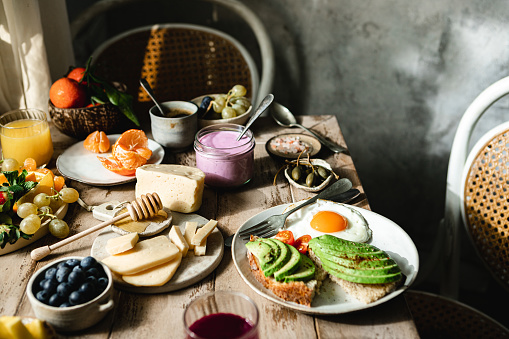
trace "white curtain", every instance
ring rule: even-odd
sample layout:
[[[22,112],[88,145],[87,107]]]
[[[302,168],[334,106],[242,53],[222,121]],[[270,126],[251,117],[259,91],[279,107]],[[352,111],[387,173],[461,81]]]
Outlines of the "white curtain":
[[[74,61],[65,0],[3,0],[0,9],[0,115],[15,108],[38,108],[46,112],[48,111],[49,89],[53,81],[63,76]]]

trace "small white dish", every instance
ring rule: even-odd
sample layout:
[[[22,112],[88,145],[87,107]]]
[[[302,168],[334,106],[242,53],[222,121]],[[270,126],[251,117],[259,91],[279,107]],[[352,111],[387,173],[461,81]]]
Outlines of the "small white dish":
[[[250,117],[252,109],[252,104],[248,110],[244,113],[240,115],[233,118],[223,119],[198,119],[198,128],[202,128],[208,126],[218,124],[226,124],[224,123],[232,124],[243,125],[247,122]],[[213,98],[220,94],[211,94],[205,95],[190,100],[194,103],[199,107],[202,101],[205,96],[209,96]]]
[[[313,156],[317,154],[321,149],[321,145],[320,141],[316,138],[310,135],[293,133],[277,135],[268,140],[265,147],[268,153],[278,157],[289,159],[297,159],[301,154],[301,158],[309,156]],[[278,146],[282,143],[280,142],[285,143],[285,140],[295,141],[296,139],[303,146],[308,148],[307,151],[301,153],[300,151],[295,151],[292,149]]]
[[[85,149],[83,145],[84,140],[71,146],[58,157],[56,163],[57,168],[60,173],[67,178],[95,186],[109,186],[122,184],[136,180],[136,176],[123,176],[112,172],[103,167],[97,156],[107,156],[112,153],[104,153],[100,154],[91,152]],[[164,157],[165,152],[162,146],[153,140],[149,139],[148,146],[152,151],[152,155],[147,164],[160,164]],[[120,136],[120,134],[108,135],[111,146]]]
[[[293,180],[291,173],[292,165],[286,167],[284,172],[285,176],[291,185],[295,187],[306,191],[313,192],[317,192],[322,190],[327,187],[331,180],[333,175],[331,165],[324,160],[320,159],[310,159],[313,165],[321,166],[331,171],[330,175],[318,186],[311,187],[305,186],[307,185],[302,185]],[[304,163],[308,163],[307,159],[303,159],[298,162]]]
[[[65,307],[55,307],[43,303],[36,298],[33,292],[34,286],[44,279],[44,275],[46,270],[52,267],[57,267],[59,263],[67,261],[69,259],[78,259],[82,261],[83,257],[70,256],[59,259],[43,267],[31,276],[27,286],[26,291],[31,305],[36,317],[49,323],[58,331],[71,332],[85,329],[94,325],[104,318],[109,311],[114,307],[113,294],[113,278],[110,269],[105,265],[98,261],[103,268],[108,278],[108,283],[103,292],[93,299],[85,303],[73,306]]]

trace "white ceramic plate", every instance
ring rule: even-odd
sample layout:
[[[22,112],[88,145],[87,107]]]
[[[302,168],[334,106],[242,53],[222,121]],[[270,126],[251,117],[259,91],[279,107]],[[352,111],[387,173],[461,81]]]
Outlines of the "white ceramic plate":
[[[91,152],[85,149],[83,145],[85,141],[81,141],[71,146],[58,157],[56,163],[57,168],[60,173],[67,178],[91,185],[100,186],[109,186],[122,184],[136,180],[135,176],[123,176],[112,172],[103,167],[97,156],[108,156],[112,153],[105,153],[99,154]],[[152,155],[147,163],[152,164],[160,164],[164,157],[164,150],[162,146],[149,138],[148,146],[152,151]],[[120,134],[108,135],[111,146],[120,136]]]
[[[181,289],[191,285],[203,279],[215,270],[221,261],[224,251],[224,241],[221,232],[216,228],[207,239],[206,256],[194,256],[193,250],[189,252],[186,257],[182,258],[181,264],[172,279],[163,286],[153,287],[139,287],[127,284],[118,275],[113,273],[115,287],[128,292],[150,294],[169,292]],[[112,231],[109,226],[98,235],[93,244],[91,251],[91,255],[100,260],[110,256],[105,247],[108,240],[115,237],[119,237],[120,235]],[[185,223],[188,221],[196,221],[200,227],[210,220],[196,214],[185,214],[172,211],[172,225],[179,225],[183,234],[185,229]],[[170,226],[157,235],[168,235],[171,228]]]
[[[17,240],[14,244],[7,244],[2,250],[0,247],[0,255],[3,255],[12,252],[29,245],[38,240],[50,232],[48,227],[50,220],[45,220],[47,221],[43,222],[40,228],[29,240],[21,238]],[[57,210],[55,214],[59,219],[63,219],[67,212],[68,208],[68,204],[64,204]]]
[[[405,276],[404,284],[396,290],[382,298],[370,304],[365,304],[350,296],[338,285],[327,278],[323,283],[319,293],[314,299],[311,307],[309,307],[286,301],[278,297],[256,280],[251,272],[246,252],[245,241],[239,238],[238,233],[242,230],[255,224],[274,214],[280,214],[290,203],[271,208],[256,215],[244,223],[235,234],[232,245],[232,257],[239,273],[246,283],[256,292],[262,296],[274,302],[297,311],[312,314],[340,314],[368,308],[381,304],[399,295],[412,284],[417,275],[419,267],[419,259],[417,250],[412,240],[403,229],[390,220],[376,213],[353,206],[348,205],[363,214],[373,232],[372,239],[369,243],[385,251],[397,262]]]

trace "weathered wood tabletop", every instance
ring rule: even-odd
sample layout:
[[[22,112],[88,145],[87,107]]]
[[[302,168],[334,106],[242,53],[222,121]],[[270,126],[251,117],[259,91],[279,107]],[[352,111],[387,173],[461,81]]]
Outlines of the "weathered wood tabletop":
[[[100,338],[184,338],[183,313],[186,305],[196,297],[213,290],[232,290],[244,293],[255,301],[260,311],[259,331],[261,338],[412,338],[418,335],[403,294],[381,305],[352,313],[327,316],[312,316],[296,312],[276,304],[260,296],[244,283],[236,269],[229,250],[225,250],[224,257],[216,270],[203,280],[182,290],[159,294],[138,294],[115,291],[115,308],[97,325],[77,333],[62,334],[63,337]],[[265,150],[265,144],[273,135],[285,133],[301,133],[301,131],[281,128],[265,116],[257,120],[252,127],[256,139],[255,158],[255,175],[252,181],[240,189],[229,191],[221,191],[205,188],[202,206],[197,213],[208,219],[216,219],[224,238],[232,234],[247,220],[258,213],[273,206],[307,198],[315,194],[298,190],[289,185],[282,175],[278,177],[277,185],[273,187],[273,179],[282,162],[271,157]],[[57,250],[40,262],[34,262],[30,257],[30,251],[37,247],[54,243],[58,240],[49,235],[26,247],[14,252],[0,256],[0,315],[35,316],[25,292],[28,281],[32,274],[46,264],[65,256],[88,256],[96,234],[91,234]],[[98,205],[107,201],[132,201],[134,197],[134,183],[108,187],[95,187],[66,179],[67,185],[76,188],[85,202],[90,205]],[[350,154],[335,154],[324,148],[315,158],[327,159],[336,173],[351,180],[354,187],[364,193],[352,203],[357,206],[370,209]],[[318,116],[303,116],[298,118],[299,122],[347,148],[335,115]],[[91,214],[73,203],[65,218],[72,230],[71,235],[91,227],[99,223]],[[172,153],[167,150],[163,163],[174,163],[195,166],[194,152]],[[52,127],[55,150],[54,159],[77,140],[62,135],[59,131]]]

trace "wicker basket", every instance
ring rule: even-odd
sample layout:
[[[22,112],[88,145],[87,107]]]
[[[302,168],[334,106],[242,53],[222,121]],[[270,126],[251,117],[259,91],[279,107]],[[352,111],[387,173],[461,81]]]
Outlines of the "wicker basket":
[[[63,133],[67,135],[81,140],[86,138],[89,134],[97,130],[104,131],[107,135],[120,130],[122,119],[122,114],[117,107],[110,103],[93,107],[77,108],[72,108],[64,109],[55,107],[49,100],[49,111],[51,119],[57,128]]]

